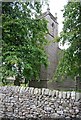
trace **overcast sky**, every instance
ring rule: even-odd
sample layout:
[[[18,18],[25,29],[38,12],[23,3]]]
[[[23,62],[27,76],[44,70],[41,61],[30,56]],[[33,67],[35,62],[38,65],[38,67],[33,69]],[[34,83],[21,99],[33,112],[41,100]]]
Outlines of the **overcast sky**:
[[[49,5],[50,11],[55,17],[55,13],[57,13],[57,20],[59,24],[58,32],[60,33],[62,29],[63,25],[62,24],[63,18],[63,14],[61,10],[63,9],[64,5],[66,5],[68,0],[49,0]],[[44,11],[46,11],[46,9],[48,8],[44,7]]]

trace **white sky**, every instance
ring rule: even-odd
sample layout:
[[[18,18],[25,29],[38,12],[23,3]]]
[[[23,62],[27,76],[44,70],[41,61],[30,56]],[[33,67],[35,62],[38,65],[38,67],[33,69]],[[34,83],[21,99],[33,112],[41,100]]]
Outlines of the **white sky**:
[[[57,20],[59,24],[58,28],[59,26],[58,30],[59,34],[61,32],[63,25],[62,24],[63,18],[63,14],[61,10],[62,10],[65,4],[67,4],[67,1],[69,0],[49,0],[49,5],[50,11],[55,17],[55,13],[57,13]],[[47,7],[44,7],[44,11],[46,11]]]

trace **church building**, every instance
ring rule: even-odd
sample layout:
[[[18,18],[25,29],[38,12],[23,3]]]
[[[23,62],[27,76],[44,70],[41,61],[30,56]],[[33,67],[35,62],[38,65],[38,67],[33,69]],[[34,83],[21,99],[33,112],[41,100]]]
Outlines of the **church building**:
[[[51,81],[54,75],[54,73],[56,69],[58,62],[58,51],[59,47],[58,49],[58,43],[53,42],[54,38],[58,35],[58,25],[57,18],[57,14],[55,14],[55,18],[50,12],[50,10],[48,7],[47,12],[43,13],[40,19],[43,18],[45,18],[48,22],[47,26],[48,28],[49,33],[46,37],[48,38],[46,39],[50,41],[50,44],[48,46],[47,45],[45,49],[48,56],[48,58],[49,64],[47,70],[42,64],[41,68],[40,79],[39,83],[38,81],[30,81],[29,86],[36,87],[40,87],[49,88],[50,87],[49,83],[50,79]]]

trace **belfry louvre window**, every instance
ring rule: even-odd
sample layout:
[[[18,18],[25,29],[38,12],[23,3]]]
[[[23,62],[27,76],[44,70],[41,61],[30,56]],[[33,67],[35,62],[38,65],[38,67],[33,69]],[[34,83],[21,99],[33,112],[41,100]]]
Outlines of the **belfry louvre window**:
[[[54,30],[55,26],[53,22],[51,26],[52,26],[52,35],[54,38]]]

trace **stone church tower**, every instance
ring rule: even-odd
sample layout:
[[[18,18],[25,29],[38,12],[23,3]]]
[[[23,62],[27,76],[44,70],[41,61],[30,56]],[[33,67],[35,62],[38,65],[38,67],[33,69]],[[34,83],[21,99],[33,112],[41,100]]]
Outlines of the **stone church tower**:
[[[49,63],[50,63],[47,69],[46,70],[44,66],[41,66],[40,81],[34,80],[30,81],[29,86],[34,87],[54,89],[63,90],[63,89],[66,90],[75,90],[76,88],[76,84],[77,86],[78,89],[79,83],[75,83],[77,82],[73,80],[69,77],[67,77],[64,81],[60,81],[60,79],[57,83],[57,81],[50,81],[54,79],[53,77],[58,64],[59,59],[59,55],[58,53],[60,50],[58,44],[59,43],[55,43],[53,42],[44,49],[46,50],[48,57]],[[40,17],[42,18],[44,17],[48,22],[48,26],[49,34],[46,36],[49,41],[51,42],[54,38],[55,37],[58,35],[58,24],[57,19],[57,15],[56,13],[54,17],[50,12],[50,10],[48,7],[47,12],[43,13],[44,14]]]
[[[39,82],[35,81],[31,81],[29,84],[29,86],[36,87],[42,87],[49,88],[50,87],[49,82],[50,79],[51,81],[54,75],[54,73],[56,69],[58,61],[58,43],[55,43],[51,41],[54,40],[54,36],[55,38],[58,34],[58,29],[57,16],[56,15],[58,14],[55,14],[55,18],[50,12],[50,10],[48,7],[47,12],[43,13],[44,14],[40,17],[43,18],[44,17],[48,22],[48,26],[49,34],[46,36],[49,41],[51,42],[50,45],[48,45],[45,49],[47,53],[49,62],[49,65],[47,69],[46,70],[44,66],[41,66],[40,81]]]
[[[48,22],[48,26],[49,34],[48,33],[47,38],[50,42],[50,43],[46,48],[47,56],[48,54],[49,65],[47,70],[46,71],[42,65],[40,78],[42,80],[51,80],[54,74],[54,72],[56,68],[58,59],[57,55],[58,49],[58,43],[54,43],[53,41],[55,36],[56,37],[58,34],[58,29],[57,16],[54,17],[50,12],[49,8],[48,7],[47,12],[44,13],[43,16]]]

